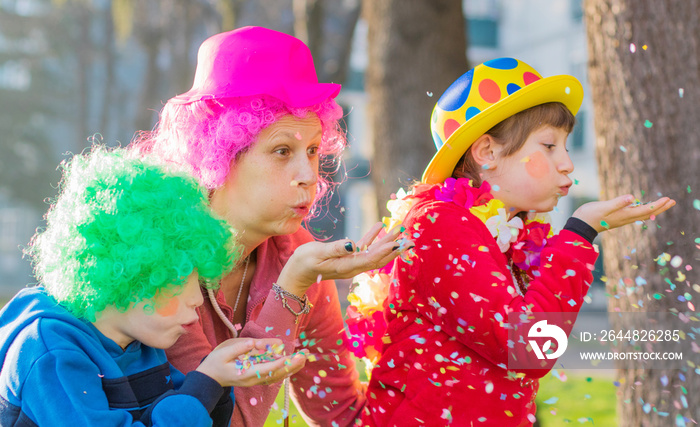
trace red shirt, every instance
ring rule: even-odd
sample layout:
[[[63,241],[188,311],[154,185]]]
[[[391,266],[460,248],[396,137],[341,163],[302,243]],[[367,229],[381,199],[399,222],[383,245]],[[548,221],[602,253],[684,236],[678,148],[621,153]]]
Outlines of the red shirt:
[[[382,426],[528,426],[535,412],[535,398],[539,381],[550,369],[524,370],[525,378],[516,377],[517,373],[506,369],[508,353],[508,332],[504,325],[510,312],[578,312],[592,280],[591,270],[597,257],[596,248],[576,233],[564,230],[543,249],[540,276],[530,282],[524,297],[517,294],[506,258],[483,222],[462,207],[450,202],[437,201],[430,190],[419,196],[420,200],[410,211],[403,223],[416,244],[414,257],[409,262],[399,259],[395,261],[386,313],[388,326],[382,357],[373,371],[367,394],[368,406],[363,415],[363,425]],[[574,270],[576,274],[566,274],[567,270]]]

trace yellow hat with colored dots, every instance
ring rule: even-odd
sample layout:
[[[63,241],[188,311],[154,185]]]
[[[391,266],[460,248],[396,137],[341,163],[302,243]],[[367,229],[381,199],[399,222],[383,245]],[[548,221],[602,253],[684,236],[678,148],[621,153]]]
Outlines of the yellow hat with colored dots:
[[[580,108],[583,98],[583,89],[581,84],[575,77],[568,75],[560,75],[544,78],[533,68],[524,62],[513,58],[497,58],[481,64],[464,74],[453,83],[438,100],[433,110],[431,118],[431,130],[437,151],[424,172],[422,182],[430,184],[442,183],[445,179],[451,176],[457,163],[473,142],[498,123],[515,114],[537,105],[552,102],[561,102],[575,115]]]

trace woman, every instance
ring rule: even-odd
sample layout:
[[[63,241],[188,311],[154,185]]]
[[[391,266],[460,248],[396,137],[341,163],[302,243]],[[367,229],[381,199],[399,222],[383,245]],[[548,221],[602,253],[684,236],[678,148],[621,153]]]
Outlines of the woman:
[[[309,49],[295,37],[258,27],[248,27],[210,37],[200,47],[193,89],[168,101],[162,112],[160,123],[152,133],[143,133],[134,145],[136,149],[187,169],[210,189],[211,208],[239,232],[239,239],[245,248],[243,262],[222,281],[219,292],[207,292],[204,305],[199,309],[200,320],[167,354],[173,365],[187,373],[219,343],[234,336],[262,338],[273,337],[282,339],[287,349],[304,348],[310,351],[308,358],[291,364],[288,369],[269,373],[269,385],[237,389],[232,425],[262,426],[281,386],[276,381],[291,375],[294,399],[310,425],[352,425],[364,407],[365,397],[352,359],[344,347],[343,323],[334,278],[348,278],[364,270],[382,266],[400,254],[406,245],[395,242],[399,235],[392,233],[372,242],[382,228],[379,223],[356,245],[347,240],[330,243],[313,242],[312,236],[300,226],[319,206],[332,183],[318,172],[320,162],[333,163],[346,142],[338,124],[343,112],[334,100],[341,86],[318,83]]]

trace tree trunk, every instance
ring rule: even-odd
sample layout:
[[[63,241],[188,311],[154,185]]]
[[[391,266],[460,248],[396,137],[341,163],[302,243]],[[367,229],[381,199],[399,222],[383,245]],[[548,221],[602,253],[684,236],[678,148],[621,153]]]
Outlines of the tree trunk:
[[[364,0],[363,11],[368,23],[368,50],[369,62],[366,74],[366,89],[368,96],[368,117],[374,148],[374,158],[371,164],[371,175],[377,191],[379,214],[386,214],[385,204],[391,194],[401,187],[420,179],[423,171],[435,152],[430,132],[429,122],[431,111],[438,98],[453,81],[467,70],[465,27],[461,0]]]
[[[360,0],[316,0],[316,8],[320,10],[312,16],[316,17],[309,28],[310,43],[316,50],[312,48],[319,81],[328,82],[343,83],[346,79],[354,31],[360,14],[361,6]]]
[[[693,206],[693,200],[698,198],[700,147],[697,124],[700,113],[700,75],[698,71],[700,31],[700,2],[683,0],[587,0],[584,6],[589,45],[589,76],[595,112],[597,158],[603,198],[607,199],[626,193],[633,193],[645,203],[665,194],[675,199],[678,205],[645,226],[629,226],[607,232],[602,239],[608,292],[614,297],[609,300],[609,312],[656,311],[694,313],[698,287],[698,266],[692,266],[700,257],[693,241],[700,233],[700,214]],[[618,415],[621,426],[648,426],[689,425],[700,417],[700,379],[693,369],[680,370],[618,370]],[[664,262],[663,253],[681,257],[683,262],[676,268]],[[643,278],[648,283],[637,287],[637,277]],[[693,299],[682,297],[688,291]],[[610,316],[614,326],[616,316]]]
[[[89,5],[79,4],[75,6],[75,10],[80,19],[84,24],[80,26],[78,36],[76,41],[78,65],[77,74],[78,96],[78,103],[77,126],[78,140],[75,144],[75,152],[78,153],[85,147],[85,141],[90,137],[89,133],[93,133],[89,129],[90,105],[90,94],[92,90],[93,53],[90,32],[93,15]]]
[[[112,115],[113,93],[116,81],[115,74],[116,63],[115,34],[114,22],[112,12],[112,8],[104,8],[103,27],[104,45],[103,49],[105,74],[105,81],[103,89],[101,115],[98,128],[100,132],[107,133]],[[111,139],[107,140],[111,143]]]
[[[294,34],[294,29],[295,19],[292,4],[292,0],[268,0],[264,1],[252,0],[234,0],[236,13],[235,18],[237,28],[252,25],[265,27],[289,34]]]
[[[312,53],[319,81],[341,83],[345,81],[354,31],[360,12],[360,0],[271,0],[264,2],[256,0],[236,0],[232,2],[235,13],[235,26],[258,25],[293,35],[306,43]]]

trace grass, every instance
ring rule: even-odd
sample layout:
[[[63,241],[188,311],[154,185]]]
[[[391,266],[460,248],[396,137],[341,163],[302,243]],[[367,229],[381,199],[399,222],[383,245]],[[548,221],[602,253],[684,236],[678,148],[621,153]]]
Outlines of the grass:
[[[569,423],[577,425],[586,424],[601,426],[613,426],[618,425],[616,411],[616,393],[617,389],[613,384],[612,371],[599,371],[605,375],[585,375],[572,370],[565,374],[559,372],[559,376],[566,381],[562,381],[551,372],[540,381],[540,389],[536,400],[538,408],[537,417],[542,427],[560,426]]]
[[[283,426],[283,418],[282,411],[284,407],[284,387],[282,387],[263,427],[278,427]],[[307,426],[307,424],[299,414],[299,412],[292,401],[290,399],[290,426],[296,426],[298,427]]]
[[[541,380],[539,391],[536,401],[538,409],[537,416],[541,427],[548,427],[561,426],[567,424],[579,425],[586,424],[600,426],[611,426],[618,425],[616,413],[616,391],[610,371],[602,371],[593,375],[586,375],[572,370],[566,373],[559,371],[552,371]],[[284,394],[282,388],[263,427],[278,427],[283,425],[282,410],[284,406]],[[307,425],[301,417],[293,402],[290,401],[290,425],[300,427]],[[361,380],[366,381],[366,377],[364,373],[364,364],[360,363],[356,366],[361,375]]]

